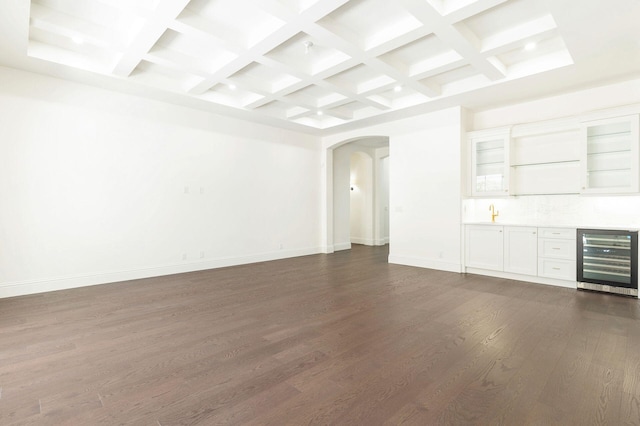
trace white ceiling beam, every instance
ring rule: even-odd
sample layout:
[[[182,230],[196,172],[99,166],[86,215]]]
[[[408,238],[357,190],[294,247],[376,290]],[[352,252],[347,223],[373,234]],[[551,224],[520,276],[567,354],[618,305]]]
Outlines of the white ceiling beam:
[[[169,23],[169,28],[179,33],[196,37],[205,37],[208,43],[210,43],[214,46],[240,55],[247,50],[242,46],[241,41],[235,38],[224,38],[216,31],[216,27],[212,25],[209,21],[194,13],[188,10],[184,10],[179,19],[177,19]]]
[[[86,42],[95,46],[111,50],[120,51],[126,47],[119,38],[114,39],[112,32],[106,28],[99,26],[90,24],[86,21],[72,16],[68,14],[62,13],[36,3],[31,3],[31,10],[30,27],[37,28],[70,39],[80,36]]]
[[[209,74],[208,63],[197,58],[167,49],[155,49],[144,55],[142,59],[148,62],[154,63],[161,66],[206,78]]]
[[[557,30],[557,25],[552,15],[545,15],[545,16],[529,21],[486,38],[482,40],[481,47],[482,52],[485,53],[499,49],[504,46],[516,43],[521,43],[529,38],[539,37]]]
[[[413,78],[420,79],[460,67],[467,62],[453,49],[442,54],[431,57],[412,65],[409,70],[408,74]]]
[[[444,17],[430,5],[422,0],[399,0],[411,13],[425,25],[432,28],[437,37],[450,46],[455,50],[463,57],[477,70],[493,81],[501,79],[505,77],[504,68],[494,61],[489,61],[480,54],[480,42],[475,35],[460,22],[454,26],[447,22]]]
[[[214,73],[210,77],[201,83],[191,88],[189,92],[193,94],[201,94],[217,83],[218,81],[229,77],[233,74],[251,63],[256,61],[263,56],[298,33],[300,29],[293,23],[288,23],[277,30],[242,54],[241,56]]]
[[[348,121],[353,119],[354,117],[353,111],[350,110],[345,108],[330,108],[332,109],[327,109],[323,110],[325,115],[329,115],[340,119]]]
[[[485,11],[508,1],[510,0],[476,0],[469,3],[459,5],[451,7],[445,7],[443,14],[447,22],[452,23],[458,22]]]
[[[441,93],[433,91],[430,87],[422,85],[407,75],[403,74],[396,69],[380,59],[372,58],[365,62],[367,65],[385,75],[389,76],[394,79],[397,83],[407,87],[409,87],[429,97],[436,97]]]
[[[325,17],[339,8],[350,1],[348,0],[322,0],[315,3],[303,12],[300,16],[304,18],[315,22]]]
[[[417,80],[421,80],[438,75],[439,74],[459,68],[467,64],[467,62],[461,58],[457,60],[452,62],[447,62],[434,66],[425,67],[423,71],[416,72],[415,74],[412,74],[412,78]]]
[[[146,18],[151,17],[154,11],[150,8],[144,7],[144,5],[137,1],[130,1],[125,3],[121,1],[117,0],[96,0],[98,2],[114,8],[122,12],[122,13],[131,14],[139,17]]]
[[[375,57],[382,55],[398,48],[404,46],[429,35],[432,34],[431,29],[425,26],[421,26],[400,36],[396,37],[373,48],[367,51],[368,55]]]
[[[127,77],[138,65],[145,54],[147,54],[165,32],[170,22],[176,19],[176,18],[188,4],[190,0],[160,0],[155,12],[152,16],[148,17],[145,23],[135,38],[121,57],[113,69],[112,74],[122,77]]]

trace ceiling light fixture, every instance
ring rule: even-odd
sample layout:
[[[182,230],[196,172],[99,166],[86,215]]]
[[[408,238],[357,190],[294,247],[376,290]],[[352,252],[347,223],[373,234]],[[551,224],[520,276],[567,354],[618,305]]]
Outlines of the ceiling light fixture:
[[[84,39],[82,37],[78,36],[73,36],[71,40],[76,44],[78,44],[79,45],[84,43]]]
[[[235,84],[231,83],[229,85],[228,83],[228,88],[233,91],[234,90],[238,89],[237,88],[237,86]]]
[[[322,116],[324,114],[323,111],[317,111],[317,115],[320,116]]]
[[[314,45],[315,44],[311,41],[305,41],[304,44],[305,50],[305,54],[308,54],[310,50]]]
[[[534,42],[530,42],[526,44],[525,43],[524,49],[527,51],[531,51],[535,49],[536,47],[536,43]]]
[[[401,91],[402,91],[402,86],[400,85],[396,85],[398,86],[395,86],[393,90],[395,90],[393,91],[397,93]]]

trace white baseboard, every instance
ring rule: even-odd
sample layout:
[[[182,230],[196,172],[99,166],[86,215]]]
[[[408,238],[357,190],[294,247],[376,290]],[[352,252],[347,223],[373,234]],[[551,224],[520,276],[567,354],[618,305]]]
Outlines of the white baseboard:
[[[408,256],[394,255],[390,254],[388,258],[389,263],[432,269],[459,273],[462,272],[462,265],[457,263],[448,262],[438,259],[430,259]]]
[[[345,242],[347,243],[337,243],[333,246],[335,251],[347,250],[351,249],[351,243],[349,242]]]
[[[388,238],[384,238],[376,240],[375,243],[376,246],[381,246],[387,244],[389,244],[389,238],[387,237]]]
[[[499,271],[494,271],[467,267],[465,271],[467,273],[509,279],[519,281],[532,282],[532,283],[549,285],[577,289],[577,282],[556,279],[536,276],[524,275]]]
[[[374,240],[372,239],[356,237],[351,237],[351,243],[354,244],[359,244],[363,245],[372,246],[374,245]]]
[[[0,283],[0,298],[4,298],[53,291],[125,281],[146,278],[218,268],[267,261],[310,255],[323,252],[321,246],[303,249],[283,250],[246,256],[211,259],[136,269],[79,276],[60,277],[44,280]]]

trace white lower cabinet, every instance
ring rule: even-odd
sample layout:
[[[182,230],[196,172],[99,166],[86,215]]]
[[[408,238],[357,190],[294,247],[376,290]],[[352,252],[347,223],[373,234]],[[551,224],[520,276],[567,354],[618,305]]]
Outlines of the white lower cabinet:
[[[558,279],[570,281],[576,281],[576,230],[568,228],[539,228],[539,234],[538,245],[539,249],[538,268],[538,275],[542,277]]]
[[[502,271],[504,262],[503,255],[504,240],[503,239],[503,227],[491,225],[475,225],[466,227],[466,257],[466,266],[475,268],[499,271]]]
[[[466,248],[465,267],[491,271],[506,272],[526,276],[534,276],[576,282],[576,230],[568,228],[544,228],[521,226],[481,225],[466,225],[465,230]]]
[[[538,267],[538,240],[536,227],[504,227],[504,271],[513,273],[536,276]]]

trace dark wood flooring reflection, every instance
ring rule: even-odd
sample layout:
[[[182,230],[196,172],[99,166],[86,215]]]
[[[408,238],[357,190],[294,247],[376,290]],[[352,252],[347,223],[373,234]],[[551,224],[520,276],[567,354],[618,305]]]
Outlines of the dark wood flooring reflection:
[[[113,284],[0,300],[0,424],[137,425],[226,424],[277,425],[330,424],[349,425],[410,424],[539,425],[640,424],[640,312],[638,300],[480,276],[450,273],[386,264],[387,248],[356,246],[350,251]]]

